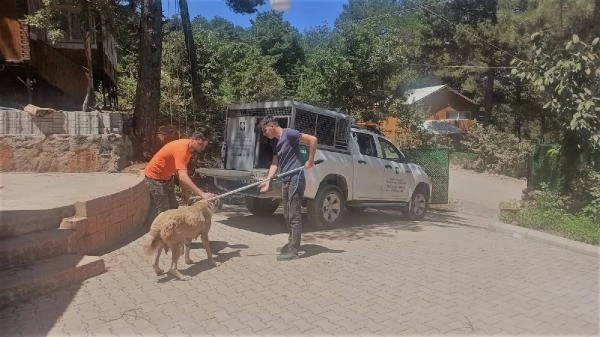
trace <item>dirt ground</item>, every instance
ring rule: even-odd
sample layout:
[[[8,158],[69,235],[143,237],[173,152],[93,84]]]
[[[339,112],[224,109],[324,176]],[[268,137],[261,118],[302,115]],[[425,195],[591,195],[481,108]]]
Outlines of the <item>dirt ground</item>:
[[[491,219],[498,219],[500,202],[514,200],[520,200],[522,191],[526,186],[526,180],[513,178],[494,174],[480,173],[451,166],[450,171],[449,194],[449,203],[450,207],[461,213]]]

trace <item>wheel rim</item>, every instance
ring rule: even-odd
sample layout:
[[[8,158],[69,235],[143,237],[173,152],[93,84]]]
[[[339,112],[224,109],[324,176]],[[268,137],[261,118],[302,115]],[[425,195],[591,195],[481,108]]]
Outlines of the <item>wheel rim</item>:
[[[341,211],[341,200],[337,193],[332,192],[326,195],[323,202],[322,209],[322,213],[323,219],[329,223],[335,222],[339,218]]]
[[[424,214],[426,209],[427,202],[425,197],[422,193],[417,193],[413,198],[412,203],[413,213],[418,216],[420,216]]]

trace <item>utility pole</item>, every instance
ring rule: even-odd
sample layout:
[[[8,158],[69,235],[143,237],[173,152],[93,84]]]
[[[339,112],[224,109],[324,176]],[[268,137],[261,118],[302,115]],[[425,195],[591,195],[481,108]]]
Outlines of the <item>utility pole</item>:
[[[197,58],[194,40],[193,37],[187,2],[187,0],[179,0],[181,18],[186,48],[189,59],[191,76],[194,111],[198,111],[205,103],[203,98],[200,75],[198,69]]]

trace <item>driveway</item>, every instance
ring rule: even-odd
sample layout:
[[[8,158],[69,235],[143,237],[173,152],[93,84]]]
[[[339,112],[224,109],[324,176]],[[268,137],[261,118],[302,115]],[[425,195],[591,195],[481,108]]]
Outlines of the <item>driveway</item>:
[[[280,230],[281,215],[263,218],[251,216],[242,208],[235,205],[216,215],[210,236],[221,266],[209,269],[201,244],[194,243],[192,257],[201,262],[191,266],[181,265],[182,272],[193,277],[191,281],[181,282],[167,276],[155,277],[151,267],[152,257],[143,255],[139,238],[105,256],[108,272],[85,282],[0,312],[1,334],[11,335],[235,335],[462,334],[543,334],[596,336],[598,332],[598,262],[596,258],[541,243],[486,230],[486,226],[494,220],[492,216],[476,217],[470,215],[468,205],[474,205],[473,212],[485,206],[487,211],[474,215],[491,214],[494,205],[477,205],[476,201],[462,198],[459,212],[432,212],[421,222],[404,221],[397,212],[366,211],[347,217],[344,226],[333,230],[307,231],[303,237],[303,258],[287,262],[277,262],[275,249],[284,243],[288,235]],[[478,195],[472,190],[462,189],[458,192],[453,189],[451,196]],[[162,264],[166,267],[168,258],[163,256]],[[505,185],[501,180],[493,184]]]
[[[498,219],[500,202],[512,200],[520,200],[522,190],[526,188],[526,180],[513,178],[499,175],[484,173],[478,173],[471,170],[466,170],[456,167],[450,167],[449,194],[449,203],[461,214],[467,214],[495,220]]]

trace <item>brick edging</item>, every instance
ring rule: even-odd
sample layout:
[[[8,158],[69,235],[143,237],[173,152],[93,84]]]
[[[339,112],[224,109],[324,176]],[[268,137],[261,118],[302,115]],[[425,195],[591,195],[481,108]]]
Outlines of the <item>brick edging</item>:
[[[146,219],[150,205],[150,195],[141,177],[139,182],[135,185],[118,192],[74,204],[75,216],[63,219],[60,228],[71,229],[75,230],[75,234],[70,241],[69,251],[84,254],[93,254],[102,250],[135,231],[145,224]]]
[[[600,257],[600,247],[564,238],[539,231],[530,228],[500,223],[491,223],[487,226],[489,231],[500,232],[514,234],[520,234],[522,237],[545,243],[570,250],[579,253],[594,257]]]

